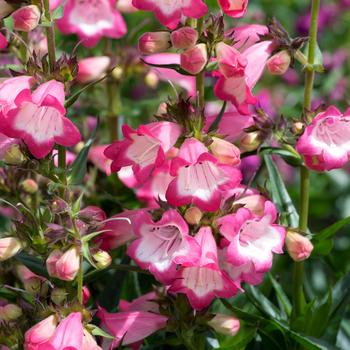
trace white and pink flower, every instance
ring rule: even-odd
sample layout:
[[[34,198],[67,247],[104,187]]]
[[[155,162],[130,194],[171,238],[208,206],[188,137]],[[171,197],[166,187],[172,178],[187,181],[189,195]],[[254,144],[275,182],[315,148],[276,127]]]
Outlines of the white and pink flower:
[[[192,203],[195,206],[205,211],[214,211],[219,208],[223,192],[227,189],[237,186],[241,180],[241,174],[239,170],[229,165],[220,163],[217,158],[210,154],[204,144],[194,138],[190,138],[185,140],[179,151],[178,155],[172,160],[171,171],[171,175],[175,177],[170,184],[166,193],[167,200],[171,205],[180,206]]]

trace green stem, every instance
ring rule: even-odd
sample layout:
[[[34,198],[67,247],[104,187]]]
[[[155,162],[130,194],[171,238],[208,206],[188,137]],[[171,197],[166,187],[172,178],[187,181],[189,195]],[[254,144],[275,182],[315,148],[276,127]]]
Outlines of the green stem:
[[[81,252],[80,255],[80,264],[78,273],[77,278],[77,298],[79,303],[82,304],[83,304],[83,266],[83,256]]]
[[[311,17],[311,22],[309,36],[309,47],[307,61],[309,66],[305,73],[304,105],[304,111],[308,116],[311,109],[314,80],[315,73],[313,67],[315,59],[317,41],[318,19],[320,0],[312,0]],[[304,264],[301,262],[294,262],[293,283],[293,307],[292,320],[294,320],[301,315],[305,301],[303,288],[304,276]],[[299,230],[306,233],[308,226],[309,198],[310,181],[308,169],[301,165],[300,170],[300,205]]]
[[[108,120],[109,136],[109,140],[112,144],[112,142],[118,139],[119,119],[120,108],[121,100],[120,95],[119,86],[118,82],[112,80],[112,78],[107,81],[108,108]]]
[[[205,104],[205,70],[203,70],[203,71],[196,75],[196,87],[198,103],[198,108],[200,111],[204,110]],[[204,18],[203,17],[197,20],[197,29],[199,37],[201,36],[203,29]]]

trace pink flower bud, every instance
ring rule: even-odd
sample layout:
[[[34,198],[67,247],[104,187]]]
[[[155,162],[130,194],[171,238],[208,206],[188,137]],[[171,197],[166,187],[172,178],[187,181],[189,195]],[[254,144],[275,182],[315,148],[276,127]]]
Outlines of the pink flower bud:
[[[182,53],[180,57],[180,63],[182,68],[189,73],[193,75],[195,75],[201,72],[205,67],[207,63],[208,58],[207,49],[205,44],[198,44],[192,48],[189,49]]]
[[[13,7],[7,2],[4,0],[0,0],[0,19],[1,19],[7,16],[13,11]]]
[[[300,122],[294,122],[292,126],[292,131],[295,135],[299,135],[302,134],[303,131],[305,126],[304,123]]]
[[[171,33],[171,40],[172,46],[176,49],[187,49],[193,47],[196,43],[198,39],[198,31],[191,27],[183,27]]]
[[[285,241],[288,253],[294,261],[301,261],[306,260],[310,256],[313,249],[313,245],[312,244],[308,238],[296,232],[290,231],[288,231],[286,237],[286,241]]]
[[[187,222],[188,223],[192,225],[197,225],[199,224],[201,219],[202,219],[203,214],[201,210],[199,208],[195,207],[190,207],[186,212],[184,217]]]
[[[89,290],[88,287],[84,286],[83,285],[82,293],[82,297],[83,301],[82,299],[83,304],[86,304],[90,298],[91,295]]]
[[[228,336],[233,336],[237,334],[240,328],[240,321],[236,318],[232,316],[228,316],[223,314],[216,314],[208,323],[208,325],[212,327],[215,331],[221,334]]]
[[[0,239],[0,262],[4,261],[12,257],[17,254],[22,247],[21,243],[17,238],[11,237],[8,237]]]
[[[29,32],[35,29],[38,25],[40,20],[41,14],[39,8],[35,5],[28,5],[30,6],[25,6],[20,8],[14,12],[13,12],[11,16],[12,16],[14,23],[14,29],[20,31]]]
[[[79,269],[80,265],[80,258],[78,249],[76,247],[72,247],[64,253],[58,250],[53,251],[50,255],[46,261],[46,265],[49,275],[53,277],[56,277],[62,280],[69,281],[73,281]]]
[[[95,206],[88,206],[83,209],[79,212],[78,217],[81,220],[85,222],[92,223],[97,223],[102,221],[106,219],[106,215],[104,211],[100,208]]]
[[[221,42],[216,45],[216,53],[219,69],[222,74],[227,78],[235,76],[243,76],[245,73],[245,69],[247,65],[247,59],[241,55],[241,54],[237,49],[226,44]]]
[[[257,149],[260,145],[262,141],[261,139],[260,132],[258,131],[248,132],[245,136],[243,136],[240,142],[240,145],[243,150],[248,152]]]
[[[28,330],[25,334],[25,350],[37,350],[40,346],[40,345],[45,343],[51,338],[54,333],[56,329],[57,323],[57,319],[55,315],[51,315],[35,325]]]
[[[288,69],[290,65],[291,61],[291,57],[288,51],[284,50],[277,53],[270,58],[267,62],[267,67],[270,73],[274,75],[283,75]]]
[[[103,269],[107,267],[111,264],[112,260],[111,256],[105,251],[103,250],[99,250],[99,251],[94,254],[93,253],[93,258],[96,264],[96,265],[99,269]]]
[[[9,322],[9,321],[13,321],[17,319],[22,315],[22,311],[21,308],[14,304],[8,304],[1,307],[0,308],[0,320],[3,320]]]
[[[4,49],[8,46],[8,42],[5,36],[0,32],[0,50]]]
[[[78,62],[78,68],[77,81],[81,83],[88,83],[99,79],[103,77],[104,73],[106,72],[110,65],[110,58],[107,56],[99,56],[97,57],[91,57],[83,59]]]
[[[150,54],[162,52],[170,48],[170,33],[168,32],[162,31],[160,32],[147,32],[142,35],[139,39],[138,48],[139,46],[139,51],[143,54]]]
[[[38,186],[37,182],[32,179],[26,179],[21,183],[21,187],[22,187],[24,191],[30,194],[33,194],[37,192],[38,190]]]
[[[213,155],[223,164],[236,165],[240,164],[240,150],[234,145],[226,140],[215,137],[212,137],[213,142],[210,144],[209,148]]]

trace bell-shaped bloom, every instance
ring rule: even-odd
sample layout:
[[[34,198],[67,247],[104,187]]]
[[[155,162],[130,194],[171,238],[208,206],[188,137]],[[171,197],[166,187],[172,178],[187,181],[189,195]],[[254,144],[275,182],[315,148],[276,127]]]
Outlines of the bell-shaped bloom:
[[[134,231],[133,224],[138,216],[142,213],[143,209],[139,209],[135,210],[128,210],[121,213],[115,215],[108,219],[104,221],[103,225],[99,230],[104,232],[96,237],[95,241],[101,249],[108,251],[119,247],[136,238]],[[122,219],[126,218],[130,220],[130,222]]]
[[[235,318],[234,316],[230,316],[217,313],[208,323],[208,325],[212,327],[215,331],[219,333],[227,336],[231,336],[231,337],[237,334],[240,328],[240,323],[239,319]]]
[[[28,89],[24,89],[17,95],[14,101],[16,107],[4,112],[0,126],[0,131],[9,137],[22,139],[24,143],[28,146],[29,150],[35,157],[39,159],[44,157],[50,153],[56,143],[60,145],[68,147],[77,144],[80,140],[80,133],[76,126],[65,116],[64,99],[64,88],[63,84],[54,80],[52,80],[39,86],[33,93]]]
[[[76,276],[78,272],[80,265],[80,258],[78,250],[75,246],[63,253],[59,250],[54,250],[50,255],[46,261],[46,265],[49,275],[58,278],[65,281],[72,281]]]
[[[126,25],[123,18],[117,9],[114,0],[99,0],[95,1],[87,0],[82,0],[78,1],[74,0],[68,0],[65,5],[64,10],[63,17],[57,20],[57,25],[60,31],[65,34],[77,34],[83,45],[90,48],[95,46],[102,37],[107,37],[117,39],[125,35],[127,31]]]
[[[154,12],[155,16],[156,16],[160,23],[166,26],[171,29],[175,29],[179,23],[183,15],[190,18],[199,18],[203,16],[207,13],[208,9],[204,2],[201,0],[132,0],[132,5],[141,10],[150,11]]]
[[[123,167],[132,165],[134,174],[138,181],[142,183],[149,177],[156,166],[161,166],[165,160],[165,154],[173,147],[181,133],[181,127],[173,122],[156,122],[145,125],[142,125],[135,131],[127,125],[123,125],[123,133],[126,138],[122,141],[117,141],[105,149],[106,157],[113,160],[111,167],[112,172],[117,172]]]
[[[200,73],[204,69],[206,65],[208,60],[208,56],[206,44],[201,43],[196,45],[180,54],[180,64],[182,69],[193,75]]]
[[[181,267],[177,272],[176,279],[172,284],[169,290],[170,292],[186,294],[192,307],[198,311],[208,306],[215,297],[229,298],[236,294],[237,289],[225,272],[220,270],[218,262],[218,254],[215,240],[209,227],[202,227],[195,237],[195,239],[201,248],[201,255],[198,260],[190,259],[184,261]]]
[[[294,261],[303,261],[309,258],[313,250],[313,245],[307,237],[302,235],[298,232],[288,231],[286,237],[286,247],[289,254]]]
[[[8,42],[5,36],[0,32],[0,50],[4,49],[8,46]]]
[[[263,73],[266,63],[273,50],[273,43],[270,41],[264,41],[251,46],[240,55],[238,55],[239,59],[237,57],[233,52],[233,50],[229,56],[224,55],[219,62],[223,62],[221,65],[221,70],[218,74],[219,78],[214,88],[214,92],[219,99],[232,102],[240,113],[245,114],[249,114],[249,105],[255,104],[256,100],[251,91]],[[221,50],[225,52],[229,50]]]
[[[170,184],[166,193],[167,200],[171,205],[180,206],[192,203],[195,206],[204,211],[215,211],[219,208],[223,193],[225,189],[237,186],[241,180],[241,172],[229,165],[220,163],[217,158],[210,154],[204,144],[193,138],[185,140],[179,151],[178,155],[172,160],[171,171],[171,175],[176,177]]]
[[[234,18],[238,18],[243,17],[246,13],[247,8],[248,4],[248,0],[219,0],[219,4],[225,14],[229,16]]]
[[[176,269],[176,265],[181,263],[185,257],[195,260],[199,257],[199,248],[195,241],[189,234],[188,225],[176,210],[170,209],[164,213],[159,221],[154,222],[150,213],[144,212],[137,217],[134,225],[135,233],[139,238],[132,242],[128,249],[128,255],[141,267],[150,271],[157,279],[163,283],[168,283],[173,280]]]
[[[304,156],[305,163],[308,168],[318,171],[326,171],[343,167],[348,162],[350,153],[350,109],[344,115],[335,107],[331,105],[325,112],[319,113],[305,129],[304,133],[299,139],[296,145],[297,151]]]
[[[81,83],[87,83],[98,80],[98,79],[102,78],[104,74],[107,70],[110,65],[110,57],[106,56],[99,56],[95,57],[91,57],[83,59],[78,61],[78,70],[77,81]]]
[[[261,218],[256,217],[249,209],[241,208],[235,213],[223,217],[218,220],[220,233],[230,242],[227,248],[227,261],[231,264],[238,267],[251,264],[251,267],[257,272],[266,272],[272,267],[273,253],[282,254],[285,237],[285,229],[281,226],[272,223],[276,220],[276,214],[275,207],[271,206],[269,213]]]
[[[13,12],[11,16],[13,20],[14,29],[20,31],[29,32],[35,29],[38,25],[40,20],[41,14],[40,9],[35,5],[29,5],[27,6],[21,7],[14,12]]]
[[[165,51],[170,48],[171,44],[170,39],[170,33],[165,31],[161,31],[159,32],[147,32],[142,35],[139,39],[138,44],[139,51],[143,54],[147,55],[161,52]]]
[[[55,315],[51,315],[33,326],[25,334],[25,341],[24,345],[26,350],[39,350],[40,345],[44,344],[49,341],[55,332],[57,325],[57,318]]]
[[[97,316],[102,320],[102,325],[111,335],[115,337],[111,345],[111,349],[118,347],[122,341],[122,345],[126,345],[134,343],[144,339],[153,333],[165,327],[167,323],[167,317],[149,312],[136,311],[113,313],[109,313],[100,307]]]
[[[176,30],[171,33],[171,41],[173,48],[178,49],[187,49],[193,47],[196,43],[198,39],[198,31],[195,29],[191,27],[186,26],[180,28]]]
[[[22,246],[21,242],[16,238],[14,237],[8,237],[4,238],[0,238],[0,262],[8,259],[12,257],[18,253],[21,250]]]

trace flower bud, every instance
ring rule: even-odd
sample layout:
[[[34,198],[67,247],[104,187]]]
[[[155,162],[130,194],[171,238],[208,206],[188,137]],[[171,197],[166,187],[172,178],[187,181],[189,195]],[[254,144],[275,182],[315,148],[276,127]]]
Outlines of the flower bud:
[[[240,328],[240,321],[236,318],[232,316],[228,316],[223,314],[216,314],[208,323],[208,325],[212,327],[215,331],[221,334],[228,336],[233,336],[237,334]]]
[[[238,165],[240,162],[240,150],[234,145],[226,140],[215,137],[212,137],[213,142],[210,144],[209,148],[211,152],[221,163],[231,165]]]
[[[243,150],[248,152],[256,149],[260,146],[262,141],[261,139],[260,132],[258,131],[253,131],[255,132],[250,132],[248,133],[244,136],[243,137],[240,142],[240,145]]]
[[[40,345],[45,343],[51,338],[54,333],[56,329],[57,323],[57,319],[55,315],[51,315],[35,325],[28,330],[25,334],[25,349],[32,350],[36,349],[40,347]]]
[[[286,244],[287,250],[292,259],[297,262],[305,260],[310,256],[313,249],[313,246],[309,239],[305,236],[293,231],[288,231],[286,237]]]
[[[167,49],[171,47],[170,42],[170,33],[168,32],[162,31],[160,32],[147,32],[142,35],[139,39],[138,46],[141,53],[146,55],[149,54],[157,53],[166,51]]]
[[[304,123],[300,122],[295,122],[296,123],[293,123],[292,127],[292,131],[296,136],[301,135],[304,129]]]
[[[79,252],[77,247],[72,247],[64,253],[58,250],[53,251],[50,255],[46,261],[47,270],[50,276],[59,278],[59,279],[67,281],[72,281],[75,277],[78,272],[80,265],[80,259]]]
[[[203,214],[201,210],[199,208],[195,207],[190,207],[186,212],[184,217],[187,223],[191,225],[198,225],[200,222],[202,218]]]
[[[38,190],[38,185],[36,181],[32,179],[25,179],[21,184],[21,188],[22,186],[23,190],[29,194],[33,194],[37,192]]]
[[[13,11],[13,7],[6,1],[4,0],[0,0],[0,19],[1,19],[7,16]]]
[[[196,43],[198,39],[198,31],[191,27],[183,27],[171,33],[171,40],[172,46],[176,49],[187,49],[193,47]]]
[[[159,77],[158,76],[155,72],[151,71],[150,72],[149,71],[145,77],[145,82],[148,87],[155,89],[157,86],[159,81]]]
[[[189,49],[182,53],[180,57],[180,62],[181,68],[182,68],[189,73],[193,75],[195,75],[201,72],[205,67],[207,63],[208,58],[207,49],[205,44],[198,44],[192,48]]]
[[[112,76],[115,80],[120,81],[124,74],[124,69],[122,67],[119,66],[115,67],[112,71]]]
[[[11,237],[8,237],[0,239],[0,262],[4,261],[12,257],[17,254],[22,247],[21,243],[17,238]]]
[[[104,211],[100,208],[95,206],[87,206],[79,212],[78,217],[81,220],[85,222],[92,223],[94,224],[102,221],[106,219],[106,215]]]
[[[4,162],[10,165],[18,165],[22,164],[25,160],[26,159],[22,152],[21,152],[20,148],[18,144],[13,144],[6,152],[4,156]]]
[[[29,5],[20,8],[14,12],[13,12],[11,16],[12,16],[14,25],[14,29],[20,31],[29,32],[35,29],[38,25],[40,20],[41,14],[39,8],[35,5]]]
[[[284,50],[277,53],[270,58],[267,62],[267,67],[270,73],[274,75],[283,75],[288,69],[290,65],[291,61],[291,57],[288,51]]]
[[[67,294],[66,290],[62,288],[54,288],[51,293],[51,300],[57,305],[62,305],[65,300],[66,300]]]
[[[93,254],[93,258],[96,264],[96,265],[99,269],[103,269],[107,267],[111,264],[112,260],[111,256],[105,251],[103,250],[99,250],[97,253]]]
[[[4,49],[8,46],[8,42],[5,36],[0,32],[0,50]]]
[[[22,312],[21,308],[14,304],[8,304],[2,307],[1,308],[0,319],[1,319],[5,321],[13,321],[17,319],[22,316]]]
[[[95,57],[90,57],[83,59],[78,62],[78,68],[77,81],[80,83],[87,83],[98,80],[98,79],[102,78],[104,74],[107,70],[110,65],[110,57],[106,56],[99,56]]]
[[[83,304],[86,304],[90,298],[91,295],[89,290],[88,287],[84,286],[83,285],[82,294],[82,300]]]

